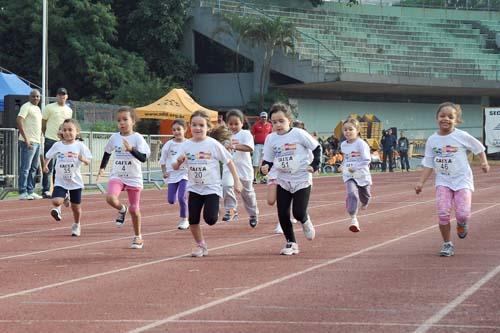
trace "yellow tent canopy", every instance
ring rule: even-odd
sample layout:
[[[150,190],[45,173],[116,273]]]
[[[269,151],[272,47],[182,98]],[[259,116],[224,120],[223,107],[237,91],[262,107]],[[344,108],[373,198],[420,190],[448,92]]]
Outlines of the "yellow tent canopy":
[[[198,110],[204,110],[209,114],[211,123],[217,121],[218,112],[203,107],[198,104],[182,89],[172,89],[169,93],[153,103],[146,106],[135,108],[137,116],[141,119],[173,120],[179,118],[183,118],[188,122],[192,113]]]

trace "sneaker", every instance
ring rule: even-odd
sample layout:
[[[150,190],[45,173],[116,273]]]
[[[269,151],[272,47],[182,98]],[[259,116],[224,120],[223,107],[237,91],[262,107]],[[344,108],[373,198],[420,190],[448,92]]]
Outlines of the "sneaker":
[[[294,218],[293,217],[290,219],[291,223],[296,224],[298,221]]]
[[[192,252],[191,256],[194,257],[200,257],[207,256],[208,254],[208,250],[207,246],[197,245],[195,249]]]
[[[222,219],[223,222],[226,222],[237,221],[238,217],[238,215],[237,211],[233,209],[229,209],[228,211],[227,209]]]
[[[181,219],[179,223],[178,224],[177,228],[180,230],[187,230],[189,227],[189,221],[186,219]]]
[[[70,198],[69,193],[66,193],[63,203],[63,204],[65,207],[69,207],[70,205]]]
[[[71,229],[71,235],[75,237],[76,237],[80,236],[81,232],[80,223],[73,223]]]
[[[313,240],[315,237],[315,229],[311,221],[309,215],[307,221],[301,224],[302,226],[303,231],[306,238],[306,239],[311,240]]]
[[[42,197],[45,199],[50,199],[51,197],[51,193],[48,191],[46,191],[42,193]]]
[[[282,228],[279,222],[278,222],[274,230],[274,233],[278,234],[282,234],[284,233]]]
[[[61,213],[60,208],[52,208],[50,213],[53,218],[58,222],[60,222],[62,220],[62,216]]]
[[[257,216],[250,216],[249,221],[249,225],[253,228],[255,228],[256,227],[258,223],[258,219]]]
[[[142,249],[144,244],[143,238],[139,236],[135,236],[133,239],[132,243],[130,247],[132,249]]]
[[[26,193],[21,193],[23,194],[20,194],[18,198],[20,199],[18,200],[34,200],[34,199],[30,194]]]
[[[122,227],[123,226],[125,222],[125,218],[128,211],[128,207],[125,205],[121,206],[125,208],[125,211],[123,212],[119,211],[118,217],[117,217],[115,221],[117,226],[120,227]]]
[[[355,232],[359,232],[360,230],[359,223],[356,217],[352,217],[351,222],[349,228],[350,231]]]
[[[32,193],[30,194],[31,196],[34,200],[38,200],[43,198],[42,196],[37,194],[38,193]]]
[[[297,243],[293,242],[287,242],[285,246],[285,247],[280,250],[280,255],[294,255],[299,253],[299,249]]]
[[[457,223],[457,234],[459,238],[463,239],[467,236],[468,232],[468,224],[466,223],[462,223],[464,224]]]
[[[442,256],[449,257],[454,255],[454,245],[450,242],[448,243],[444,243],[440,251],[440,256]]]

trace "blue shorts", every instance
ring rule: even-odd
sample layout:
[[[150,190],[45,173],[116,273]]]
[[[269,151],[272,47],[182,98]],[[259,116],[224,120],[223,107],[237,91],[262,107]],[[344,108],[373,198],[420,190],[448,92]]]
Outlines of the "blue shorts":
[[[65,198],[67,193],[69,192],[70,200],[71,203],[75,204],[79,204],[81,203],[82,189],[67,190],[62,187],[58,186],[55,186],[52,193],[52,198]]]

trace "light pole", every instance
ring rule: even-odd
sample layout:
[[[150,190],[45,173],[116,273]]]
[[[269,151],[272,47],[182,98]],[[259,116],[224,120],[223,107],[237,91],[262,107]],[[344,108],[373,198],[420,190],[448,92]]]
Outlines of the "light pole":
[[[41,105],[42,109],[46,104],[46,98],[49,96],[46,96],[47,91],[48,75],[47,61],[48,55],[47,45],[48,27],[48,22],[47,15],[48,17],[47,6],[47,0],[43,0],[42,4],[43,8],[42,25],[42,89],[41,96],[42,94]]]

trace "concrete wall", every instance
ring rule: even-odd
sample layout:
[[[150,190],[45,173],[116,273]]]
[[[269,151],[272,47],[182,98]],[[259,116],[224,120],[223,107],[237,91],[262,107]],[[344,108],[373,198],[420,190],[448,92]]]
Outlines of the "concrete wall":
[[[364,102],[350,101],[301,99],[297,99],[299,118],[305,122],[308,131],[318,131],[321,136],[331,134],[333,128],[337,125],[339,121],[346,119],[349,114],[355,113],[361,116],[367,113],[375,114],[381,121],[384,129],[397,126],[398,130],[405,130],[407,137],[414,139],[424,139],[436,131],[437,127],[435,116],[437,105],[433,104]],[[462,105],[464,123],[458,127],[467,131],[472,135],[479,138],[482,136],[482,107],[479,105]]]
[[[236,73],[223,73],[219,74],[199,74],[195,75],[193,85],[193,92],[197,100],[201,105],[217,107],[231,107],[244,105],[249,101],[252,95],[253,79],[253,73],[240,73],[240,82],[243,93],[244,101],[242,101]]]

